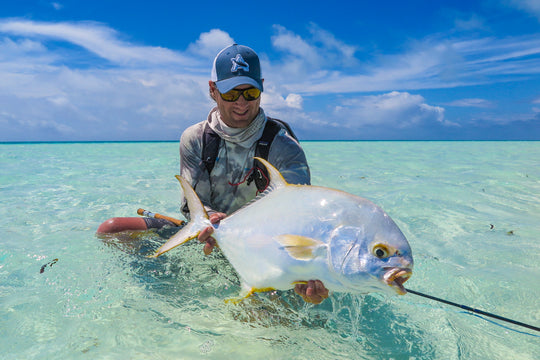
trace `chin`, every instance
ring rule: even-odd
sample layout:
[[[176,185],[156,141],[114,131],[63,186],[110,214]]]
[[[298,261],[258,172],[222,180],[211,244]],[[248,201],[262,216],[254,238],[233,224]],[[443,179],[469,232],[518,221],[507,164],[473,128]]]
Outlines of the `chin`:
[[[235,128],[244,128],[248,126],[251,122],[251,120],[247,118],[245,119],[233,119],[233,123]]]

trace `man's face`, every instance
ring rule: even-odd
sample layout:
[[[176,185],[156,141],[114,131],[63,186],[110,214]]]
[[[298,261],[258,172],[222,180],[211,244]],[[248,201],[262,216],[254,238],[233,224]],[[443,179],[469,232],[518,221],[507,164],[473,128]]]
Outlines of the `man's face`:
[[[233,128],[246,128],[255,118],[258,115],[260,107],[260,98],[251,101],[247,101],[242,94],[235,102],[228,102],[222,99],[217,88],[213,82],[210,82],[210,86],[213,96],[217,103],[218,108],[220,112],[222,121],[227,125]],[[249,88],[253,86],[245,84],[247,85],[239,85],[233,89],[240,90]]]

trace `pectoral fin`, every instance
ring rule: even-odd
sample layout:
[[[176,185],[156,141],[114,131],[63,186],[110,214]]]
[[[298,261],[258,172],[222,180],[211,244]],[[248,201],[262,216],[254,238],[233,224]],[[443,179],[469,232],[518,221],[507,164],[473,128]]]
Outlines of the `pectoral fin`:
[[[305,260],[303,261],[311,260],[321,255],[321,252],[326,251],[326,245],[324,242],[311,238],[298,235],[286,234],[277,236],[276,239],[284,248],[290,256],[298,260]]]

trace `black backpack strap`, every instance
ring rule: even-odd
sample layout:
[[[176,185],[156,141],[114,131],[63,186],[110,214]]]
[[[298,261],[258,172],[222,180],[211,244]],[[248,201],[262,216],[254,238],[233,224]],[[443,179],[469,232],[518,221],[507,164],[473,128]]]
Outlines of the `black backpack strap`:
[[[260,157],[266,160],[268,159],[269,152],[271,144],[275,137],[279,132],[282,128],[280,124],[272,119],[268,118],[264,129],[261,137],[258,141],[255,151],[255,156]]]
[[[286,129],[286,130],[294,139],[298,141],[298,139],[296,135],[294,133],[292,129],[288,123],[282,120],[273,118],[267,117],[267,121],[268,120],[275,122],[279,124]]]
[[[208,172],[210,174],[215,164],[218,155],[221,138],[212,130],[207,122],[204,126],[204,129],[202,139],[202,161],[205,165]]]
[[[286,122],[268,117],[263,133],[257,144],[255,152],[255,156],[268,160],[269,152],[272,142],[279,132],[284,128],[293,138],[297,139],[291,128]],[[261,164],[258,160],[254,160],[253,172],[248,179],[248,186],[254,180],[259,192],[263,192],[269,184],[269,176],[265,166]]]
[[[258,140],[255,151],[255,156],[268,160],[269,152],[272,142],[278,133],[284,128],[291,136],[297,140],[297,138],[288,124],[284,121],[268,117],[261,138]],[[202,139],[202,160],[209,174],[213,169],[218,155],[221,138],[212,130],[207,122],[205,124]],[[254,180],[259,192],[263,192],[269,184],[269,176],[265,167],[259,161],[254,160],[253,170],[247,181],[248,186]]]

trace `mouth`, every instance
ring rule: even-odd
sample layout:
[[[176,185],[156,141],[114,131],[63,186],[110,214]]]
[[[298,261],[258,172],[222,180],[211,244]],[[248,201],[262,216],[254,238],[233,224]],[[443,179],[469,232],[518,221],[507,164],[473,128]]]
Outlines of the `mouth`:
[[[383,281],[388,285],[394,289],[399,295],[403,295],[407,293],[407,292],[403,285],[412,275],[412,270],[408,269],[398,268],[391,268],[383,275]]]
[[[245,108],[247,109],[235,109],[233,112],[238,116],[244,116],[248,114],[249,110],[249,108]]]

